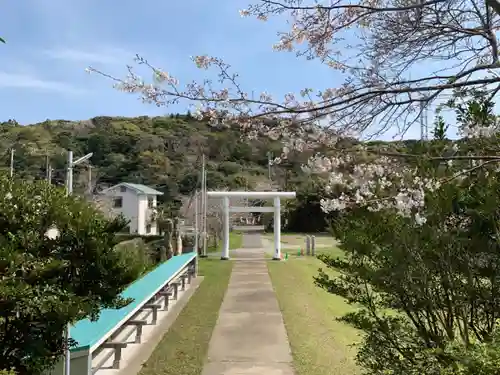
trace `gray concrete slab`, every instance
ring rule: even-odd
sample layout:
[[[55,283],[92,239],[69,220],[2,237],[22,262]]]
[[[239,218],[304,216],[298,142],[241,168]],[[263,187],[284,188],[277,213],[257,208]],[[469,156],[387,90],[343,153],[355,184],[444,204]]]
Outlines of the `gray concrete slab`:
[[[241,313],[245,312],[254,313],[274,313],[276,308],[279,307],[276,301],[274,301],[270,298],[266,298],[262,301],[253,301],[241,298],[236,297],[237,303],[225,304],[221,307],[221,311],[229,313]],[[228,298],[234,299],[235,294],[228,294]],[[259,295],[265,295],[260,293],[259,293]]]
[[[262,266],[266,266],[264,262],[247,262],[256,264],[256,267],[249,265],[244,269],[243,268],[239,269],[233,269],[232,276],[241,276],[242,279],[246,277],[247,278],[256,278],[260,276],[264,278],[268,278],[268,272],[266,271],[262,271]],[[237,258],[236,258],[235,260],[241,260]]]
[[[221,362],[234,361],[282,362],[291,362],[290,348],[286,339],[286,332],[282,320],[281,314],[275,313],[237,312],[239,313],[226,312],[222,312],[224,320],[218,324],[218,328],[214,333],[208,355],[209,362],[217,361]]]
[[[262,248],[261,234],[259,233],[243,233],[242,244],[243,248]]]
[[[263,248],[256,248],[254,249],[235,249],[230,251],[230,257],[234,259],[244,260],[251,261],[256,261],[261,262],[265,255],[265,252]]]
[[[294,372],[288,363],[273,363],[267,362],[263,363],[249,362],[212,362],[207,364],[202,374],[234,375],[294,375]]]
[[[231,282],[231,288],[228,290],[232,290],[232,288],[243,288],[260,289],[273,290],[272,286],[262,284],[262,279],[264,278],[259,275],[252,275],[252,277],[248,277],[235,279]]]
[[[248,298],[260,298],[261,296],[254,295],[257,293],[261,293],[265,294],[261,297],[266,297],[269,295],[270,298],[274,298],[274,291],[272,286],[264,285],[259,285],[256,283],[251,284],[245,283],[246,284],[238,283],[234,283],[235,285],[230,288],[226,292],[228,296],[235,299]]]
[[[202,375],[294,375],[291,352],[281,313],[271,282],[264,259],[264,250],[255,248],[249,249],[245,248],[236,252],[237,256],[232,255],[234,260],[234,266],[230,281],[209,346],[208,356]],[[257,259],[259,255],[262,261],[246,261],[249,254]]]
[[[269,277],[267,272],[260,272],[254,269],[251,269],[247,271],[234,270],[231,276],[231,281],[236,283],[241,282],[252,282],[261,283],[265,282]],[[257,263],[257,266],[259,269],[264,266],[258,263]]]

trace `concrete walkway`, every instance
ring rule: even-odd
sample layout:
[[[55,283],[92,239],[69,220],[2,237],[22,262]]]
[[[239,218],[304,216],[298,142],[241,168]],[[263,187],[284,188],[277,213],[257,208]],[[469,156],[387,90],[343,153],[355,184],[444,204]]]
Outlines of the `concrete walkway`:
[[[264,249],[255,247],[260,243],[259,235],[245,238],[243,244],[253,248],[247,248],[231,251],[231,257],[235,262],[229,284],[209,346],[208,357],[202,375],[294,375],[290,348],[282,317],[267,269]]]

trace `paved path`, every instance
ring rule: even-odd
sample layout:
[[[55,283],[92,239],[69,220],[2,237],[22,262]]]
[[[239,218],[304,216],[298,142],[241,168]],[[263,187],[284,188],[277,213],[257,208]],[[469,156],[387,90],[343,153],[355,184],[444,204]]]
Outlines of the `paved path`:
[[[282,317],[267,269],[264,249],[254,247],[240,249],[231,251],[231,257],[235,262],[229,284],[209,346],[208,357],[202,375],[294,375],[289,344]],[[260,244],[260,236],[244,235],[243,245],[256,246]]]
[[[262,242],[261,235],[258,233],[245,233],[243,234],[242,243],[242,247],[246,249],[255,248],[262,248]]]

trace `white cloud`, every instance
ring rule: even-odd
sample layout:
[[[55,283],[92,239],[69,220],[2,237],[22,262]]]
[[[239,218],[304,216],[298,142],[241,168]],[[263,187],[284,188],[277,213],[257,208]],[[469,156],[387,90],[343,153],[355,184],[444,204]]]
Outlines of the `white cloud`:
[[[44,51],[45,55],[52,59],[86,63],[84,64],[98,63],[110,65],[118,64],[123,65],[132,60],[134,54],[118,48],[108,47],[100,47],[102,48],[91,50],[83,50],[68,48],[56,48]]]
[[[85,92],[85,90],[80,89],[64,82],[46,80],[33,76],[24,74],[10,73],[0,71],[0,88],[21,88],[37,90],[52,91],[70,94],[81,94]]]

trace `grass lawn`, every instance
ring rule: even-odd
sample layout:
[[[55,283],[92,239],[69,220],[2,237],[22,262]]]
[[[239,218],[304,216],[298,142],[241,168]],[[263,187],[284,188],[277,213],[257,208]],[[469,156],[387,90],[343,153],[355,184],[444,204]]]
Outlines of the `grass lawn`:
[[[229,250],[234,249],[241,248],[242,246],[243,236],[242,232],[235,231],[231,231],[233,232],[230,232],[229,241]],[[222,250],[223,243],[224,242],[220,241],[218,247],[216,247],[212,244],[209,246],[207,246],[207,252],[210,253],[217,252],[221,252]]]
[[[325,268],[319,260],[313,257],[298,257],[291,255],[287,262],[268,262],[269,271],[278,299],[282,312],[290,343],[297,375],[351,375],[360,373],[354,362],[355,350],[351,345],[359,341],[358,332],[353,328],[334,319],[353,309],[342,298],[328,293],[314,285],[313,277],[317,275],[318,268]],[[340,252],[336,249],[329,252]]]
[[[217,259],[199,259],[200,272],[205,278],[197,290],[152,354],[139,374],[144,375],[199,375],[202,371],[213,329],[217,320],[220,307],[227,288],[232,267],[232,262],[222,262]]]
[[[243,239],[243,233],[241,232],[236,231],[232,231],[230,232],[229,241],[229,250],[241,248],[242,247]]]

